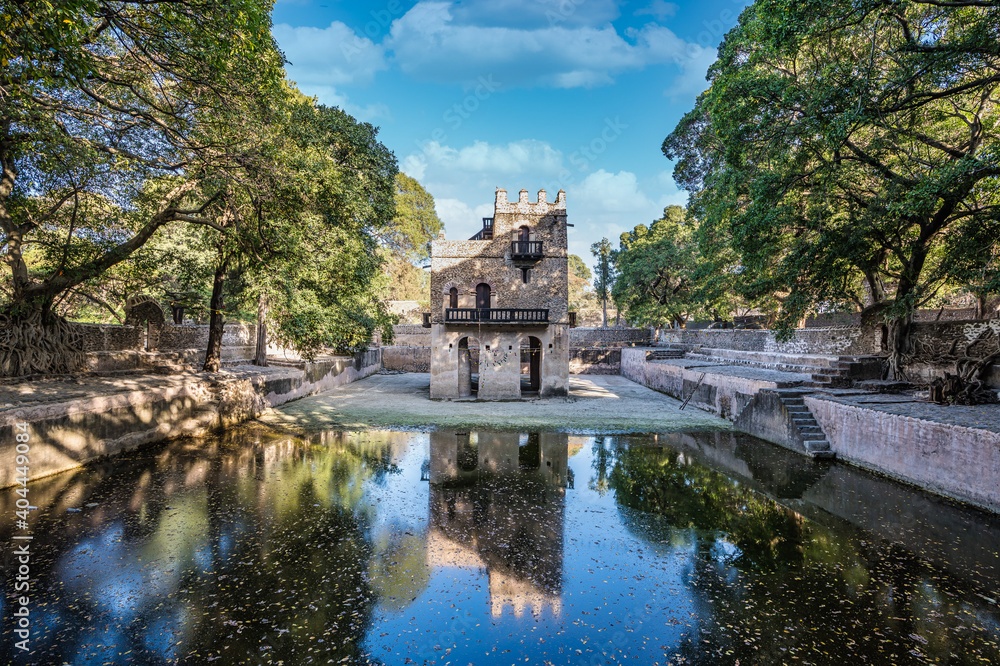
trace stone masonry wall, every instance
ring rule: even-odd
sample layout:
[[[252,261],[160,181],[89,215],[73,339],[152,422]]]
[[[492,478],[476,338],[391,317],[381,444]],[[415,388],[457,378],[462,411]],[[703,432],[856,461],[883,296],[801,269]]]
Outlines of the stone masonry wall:
[[[578,327],[570,329],[570,341],[572,347],[604,347],[627,346],[634,344],[649,344],[653,339],[653,330],[648,328],[622,328]]]
[[[118,325],[78,324],[84,335],[84,352],[144,351],[144,328]],[[163,325],[160,335],[157,351],[172,351],[196,348],[203,349],[207,347],[210,328],[206,325]],[[224,328],[222,343],[223,347],[238,347],[254,345],[256,336],[256,325],[238,324],[227,324]]]
[[[489,284],[492,291],[491,308],[548,308],[550,323],[568,323],[567,295],[568,291],[567,238],[565,196],[561,191],[555,203],[549,203],[544,190],[539,191],[537,203],[529,202],[527,190],[521,190],[519,202],[508,202],[506,190],[497,189],[492,240],[437,240],[432,243],[431,309],[433,322],[442,322],[448,302],[448,294],[453,286],[459,290],[459,308],[475,308],[476,286],[481,283]],[[511,243],[521,225],[529,227],[532,240],[542,242],[543,258],[537,262],[511,260]],[[522,282],[521,266],[530,268],[528,284]]]
[[[708,348],[795,354],[815,354],[860,356],[876,354],[880,352],[881,334],[880,329],[855,327],[823,328],[795,330],[792,339],[787,342],[776,342],[774,331],[745,329],[708,329],[704,330],[670,329],[660,330],[658,341],[662,344],[676,344],[699,345]]]

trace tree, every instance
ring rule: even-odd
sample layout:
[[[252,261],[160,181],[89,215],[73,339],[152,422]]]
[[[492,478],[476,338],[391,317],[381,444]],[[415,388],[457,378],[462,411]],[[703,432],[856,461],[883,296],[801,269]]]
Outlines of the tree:
[[[430,275],[418,265],[430,257],[430,243],[442,232],[444,227],[436,212],[433,196],[424,189],[417,180],[403,173],[398,173],[395,179],[395,196],[396,214],[388,228],[382,235],[388,252],[387,262],[389,281],[388,300],[408,300],[429,303]]]
[[[592,276],[591,270],[578,255],[570,254],[568,258],[568,274],[569,304],[570,310],[578,310],[590,307],[596,307],[596,297],[590,283]]]
[[[869,305],[868,312],[890,326],[890,372],[897,377],[913,350],[909,334],[913,311],[956,278],[967,248],[963,238],[1000,235],[1000,202],[997,195],[1000,172],[996,92],[1000,79],[999,5],[995,2],[908,0],[838,0],[828,1],[760,0],[746,10],[720,47],[720,59],[710,70],[711,85],[662,145],[665,155],[677,161],[674,178],[691,192],[691,211],[736,250],[742,272],[741,289],[747,298],[778,297],[780,305],[779,325],[785,335],[806,312],[822,304]]]
[[[0,227],[3,231],[3,258],[10,270],[10,291],[0,313],[0,324],[11,332],[0,348],[0,374],[75,371],[81,361],[79,335],[52,309],[57,299],[119,264],[147,242],[160,227],[175,221],[205,223],[203,214],[219,194],[197,185],[202,157],[207,148],[198,123],[278,84],[281,58],[270,35],[270,3],[263,0],[65,0],[59,3],[28,0],[4,5],[0,27],[0,93],[5,101],[0,110]],[[35,255],[30,269],[26,258]]]
[[[612,292],[615,301],[627,314],[630,321],[658,327],[665,326],[682,327],[691,315],[701,308],[695,274],[700,257],[698,252],[693,223],[685,223],[685,210],[678,206],[667,206],[662,218],[653,222],[652,226],[639,225],[631,232],[622,234],[620,248],[615,255],[617,275]]]
[[[424,189],[417,180],[400,171],[395,178],[396,197],[396,214],[383,236],[387,245],[395,256],[412,261],[421,261],[430,257],[430,244],[443,229],[443,225],[436,212],[433,196]]]
[[[612,292],[614,281],[614,251],[607,237],[598,242],[591,245],[591,252],[596,258],[594,286],[595,291],[602,304],[603,318],[603,327],[608,327],[607,310],[607,301]]]

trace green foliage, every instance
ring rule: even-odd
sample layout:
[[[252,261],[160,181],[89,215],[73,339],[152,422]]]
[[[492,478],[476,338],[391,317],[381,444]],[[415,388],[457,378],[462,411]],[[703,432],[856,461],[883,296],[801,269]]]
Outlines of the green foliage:
[[[401,172],[395,176],[395,194],[396,214],[385,235],[387,245],[397,257],[415,261],[426,260],[430,255],[430,244],[443,229],[443,224],[436,213],[433,197],[415,179]]]
[[[583,260],[578,255],[572,254],[568,256],[568,284],[569,294],[568,298],[570,310],[576,311],[587,308],[595,308],[598,304],[596,295],[590,283],[592,273]]]
[[[200,210],[216,193],[194,192],[204,162],[223,159],[228,147],[204,143],[203,125],[240,102],[253,103],[274,90],[279,82],[281,58],[270,35],[270,3],[262,0],[194,0],[186,2],[68,0],[61,2],[29,1],[4,4],[0,26],[0,57],[3,61],[0,88],[4,103],[0,110],[0,222],[4,235],[4,260],[11,269],[5,309],[15,312],[38,309],[48,312],[58,298],[107,272],[137,250],[163,225]],[[40,248],[29,268],[24,253]]]
[[[633,323],[654,326],[680,326],[699,309],[694,278],[699,257],[694,236],[694,223],[685,223],[683,207],[670,206],[664,209],[664,216],[649,227],[639,225],[631,232],[622,234],[619,249],[615,255],[617,276],[612,293],[614,300]]]
[[[584,281],[589,282],[592,278],[592,272],[582,259],[578,255],[570,254],[568,258],[568,265],[570,274]]]
[[[603,309],[603,326],[607,327],[607,301],[611,295],[615,277],[614,262],[614,251],[607,237],[591,245],[591,251],[597,262],[594,268],[594,289]]]
[[[977,248],[1000,235],[1000,148],[996,94],[1000,78],[1000,8],[993,3],[931,3],[914,0],[835,0],[827,2],[760,0],[746,10],[720,47],[719,61],[710,69],[711,86],[663,143],[664,154],[677,161],[674,178],[691,193],[690,209],[712,236],[735,254],[740,278],[735,284],[747,299],[773,298],[780,304],[779,323],[786,331],[811,309],[884,305],[884,317],[902,320],[949,284],[961,283],[983,268],[985,257]]]

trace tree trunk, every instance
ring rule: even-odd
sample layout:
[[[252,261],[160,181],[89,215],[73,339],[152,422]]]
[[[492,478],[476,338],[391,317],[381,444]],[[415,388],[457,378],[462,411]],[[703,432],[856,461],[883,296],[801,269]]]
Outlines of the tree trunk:
[[[985,319],[988,317],[987,308],[987,299],[986,294],[980,293],[977,297],[976,311],[974,319]]]
[[[210,304],[210,319],[209,338],[203,370],[207,372],[218,372],[221,366],[221,346],[224,324],[223,309],[224,305],[223,298],[223,290],[230,257],[226,256],[217,267],[214,275],[213,288]]]
[[[603,328],[608,328],[607,304],[607,300],[606,296],[602,296],[603,323]]]
[[[258,297],[258,310],[257,333],[256,348],[254,364],[261,367],[267,367],[267,325],[268,305],[266,296],[262,290]]]
[[[912,341],[910,337],[912,326],[913,314],[909,313],[904,317],[892,319],[888,325],[888,348],[889,354],[887,378],[894,381],[910,381],[905,371],[905,366],[912,354]]]

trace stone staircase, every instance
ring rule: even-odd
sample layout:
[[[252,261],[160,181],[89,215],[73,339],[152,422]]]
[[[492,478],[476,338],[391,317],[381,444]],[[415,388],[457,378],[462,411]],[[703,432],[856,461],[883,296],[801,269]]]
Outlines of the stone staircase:
[[[646,361],[657,361],[677,359],[685,357],[686,351],[682,349],[670,348],[660,348],[646,353]]]
[[[799,392],[779,391],[779,398],[792,421],[792,425],[799,432],[805,451],[815,458],[831,458],[835,457],[828,439],[804,402],[803,394]]]

